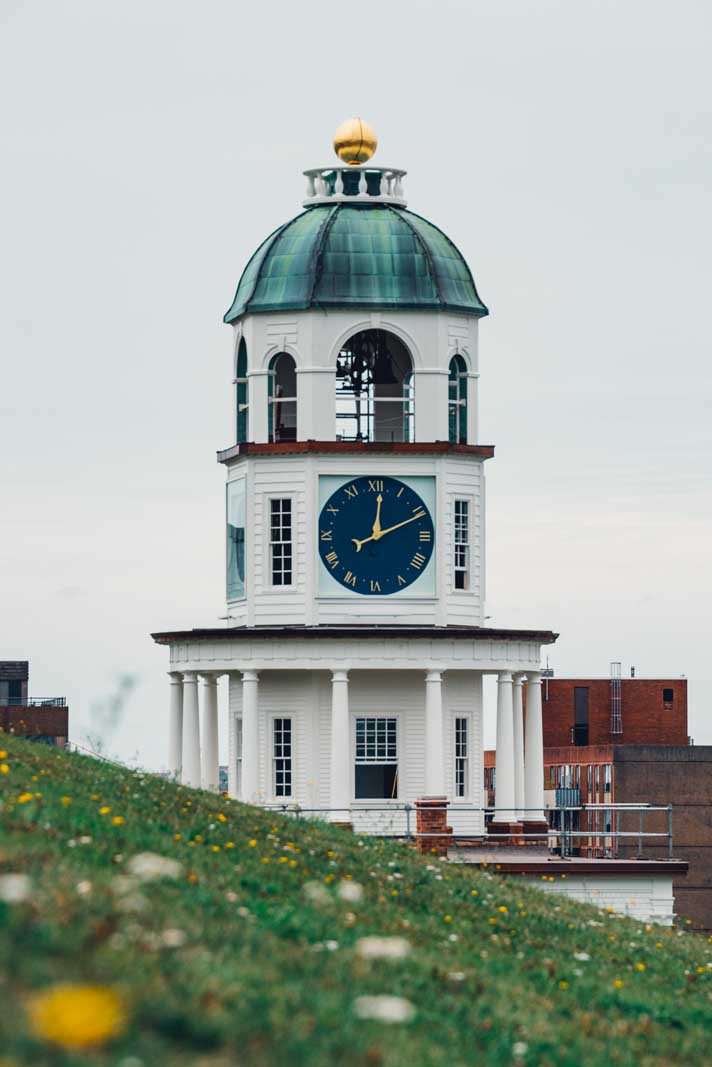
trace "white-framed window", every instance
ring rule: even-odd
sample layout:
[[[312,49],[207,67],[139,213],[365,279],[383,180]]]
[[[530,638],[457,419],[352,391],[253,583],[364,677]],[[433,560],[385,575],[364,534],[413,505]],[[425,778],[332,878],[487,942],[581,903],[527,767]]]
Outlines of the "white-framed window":
[[[235,748],[236,770],[236,797],[242,797],[243,767],[243,722],[242,717],[235,718]]]
[[[467,590],[470,586],[470,503],[468,499],[456,498],[454,504],[453,541],[454,555],[453,559],[454,575],[454,589],[459,590]]]
[[[292,797],[292,718],[274,717],[272,726],[273,736],[273,772],[272,776],[274,796],[282,798]]]
[[[397,721],[396,717],[364,716],[355,718],[355,799],[396,799],[398,794]]]
[[[454,720],[454,781],[456,798],[464,798],[468,795],[469,775],[469,719],[465,716],[456,716]]]
[[[293,582],[293,517],[292,500],[289,496],[280,498],[271,498],[269,502],[270,520],[270,563],[271,585],[276,586],[291,586]]]

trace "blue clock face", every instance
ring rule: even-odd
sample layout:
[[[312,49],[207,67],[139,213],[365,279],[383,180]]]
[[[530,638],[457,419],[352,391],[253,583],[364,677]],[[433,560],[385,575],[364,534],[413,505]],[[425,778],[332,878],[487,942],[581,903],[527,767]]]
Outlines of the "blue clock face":
[[[359,477],[346,482],[332,493],[322,509],[319,520],[319,551],[322,562],[334,579],[347,589],[363,595],[388,595],[404,589],[418,579],[430,563],[434,548],[435,533],[433,519],[421,496],[403,482],[389,477]]]

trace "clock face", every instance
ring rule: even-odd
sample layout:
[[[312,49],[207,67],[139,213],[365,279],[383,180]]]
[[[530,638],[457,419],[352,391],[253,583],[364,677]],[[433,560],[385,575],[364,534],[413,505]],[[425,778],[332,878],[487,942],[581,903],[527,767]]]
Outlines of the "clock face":
[[[403,590],[419,578],[429,565],[434,549],[434,523],[429,511],[419,494],[402,481],[388,477],[357,477],[344,483],[332,493],[323,506],[319,520],[319,552],[323,564],[335,580],[348,590],[364,595],[388,595]]]

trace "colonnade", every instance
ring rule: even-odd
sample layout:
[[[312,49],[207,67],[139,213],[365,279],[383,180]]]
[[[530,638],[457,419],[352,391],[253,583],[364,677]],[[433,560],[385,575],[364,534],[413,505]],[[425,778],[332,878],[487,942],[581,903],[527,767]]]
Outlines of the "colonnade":
[[[495,813],[495,827],[544,823],[541,673],[500,671],[497,675],[497,723]],[[170,672],[169,773],[189,786],[217,790],[219,774],[217,684],[220,672]],[[351,807],[351,751],[349,703],[349,670],[331,670],[330,805],[336,819]],[[425,670],[424,674],[425,694],[425,759],[423,796],[444,796],[448,795],[443,735],[443,674],[442,670]],[[259,797],[259,671],[227,672],[242,680],[242,800],[253,801]],[[526,678],[526,722],[523,712],[523,694]],[[203,708],[202,731],[200,720],[200,704]],[[199,679],[203,693],[199,700]]]

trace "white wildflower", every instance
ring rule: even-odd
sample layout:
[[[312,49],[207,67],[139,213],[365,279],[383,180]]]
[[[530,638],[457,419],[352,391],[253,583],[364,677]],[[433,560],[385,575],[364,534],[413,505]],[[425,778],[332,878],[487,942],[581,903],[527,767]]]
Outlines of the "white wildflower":
[[[337,893],[340,899],[351,904],[359,903],[363,897],[363,888],[359,883],[348,880],[342,880],[338,886]]]
[[[513,1044],[512,1049],[512,1053],[515,1057],[520,1058],[527,1054],[528,1046],[524,1041],[518,1041]]]
[[[464,972],[457,971],[455,972],[449,972],[447,975],[448,980],[455,982],[461,982],[465,981],[466,976]]]
[[[92,837],[89,835],[83,835],[78,838],[78,843],[81,845],[86,845],[92,843]]]
[[[238,916],[245,917],[251,916],[248,907],[242,906],[237,909]]]
[[[404,938],[396,936],[386,937],[374,935],[362,938],[356,943],[356,954],[365,959],[401,959],[408,955],[410,948],[409,942]]]
[[[127,867],[131,874],[139,881],[152,881],[163,878],[178,878],[182,872],[181,864],[174,860],[156,853],[144,852],[134,856],[129,860]]]
[[[0,876],[0,900],[10,904],[21,903],[29,898],[31,891],[31,880],[26,874],[18,873],[10,873]]]
[[[165,928],[162,933],[161,938],[163,945],[169,948],[176,948],[182,946],[185,942],[187,938],[185,933],[182,929],[176,928]]]
[[[588,953],[584,952],[574,952],[574,958],[578,961],[585,962],[589,961],[591,957]]]
[[[448,938],[450,942],[455,942],[459,939],[457,934],[453,933],[451,935],[450,933],[449,938]]]
[[[233,891],[227,891],[225,895],[227,900],[232,903],[235,903],[238,899],[238,894]]]
[[[311,903],[319,905],[325,905],[331,903],[331,897],[325,886],[317,882],[312,881],[305,883],[303,890],[304,894]]]
[[[359,1018],[365,1020],[374,1020],[386,1023],[404,1023],[412,1021],[415,1015],[415,1009],[411,1002],[401,997],[385,995],[377,996],[360,996],[354,1002],[353,1006],[354,1014]]]
[[[76,884],[76,891],[79,895],[84,896],[89,895],[92,890],[92,883],[87,880],[83,880]]]

